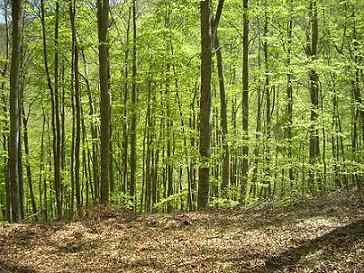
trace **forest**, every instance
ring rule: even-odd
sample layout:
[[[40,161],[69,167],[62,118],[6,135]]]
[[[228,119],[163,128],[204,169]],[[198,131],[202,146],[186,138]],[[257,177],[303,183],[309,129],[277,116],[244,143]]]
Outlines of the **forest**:
[[[256,272],[364,272],[364,208],[364,0],[353,0],[0,0],[0,188],[0,257],[0,272]],[[180,251],[189,252],[195,246],[185,244],[175,249],[178,239],[199,245],[198,260],[184,253],[184,261],[174,261]],[[45,260],[37,261],[48,246],[65,255],[46,265]],[[122,255],[102,252],[103,244],[108,241],[107,249],[120,241],[130,242],[134,247],[126,244]],[[170,252],[152,247],[141,239],[157,237]],[[88,255],[95,255],[94,266],[84,268],[78,263]],[[318,249],[328,253],[304,262]],[[204,251],[204,242],[214,240],[215,248]],[[340,241],[355,245],[354,249],[341,249]],[[258,236],[258,244],[245,240],[247,236]],[[70,253],[77,256],[75,264],[65,257]],[[134,262],[118,259],[125,254]],[[149,247],[144,260],[137,260]],[[332,255],[333,262],[322,263]],[[69,268],[61,264],[64,257]],[[120,263],[120,267],[106,266]],[[124,235],[123,228],[131,231]]]

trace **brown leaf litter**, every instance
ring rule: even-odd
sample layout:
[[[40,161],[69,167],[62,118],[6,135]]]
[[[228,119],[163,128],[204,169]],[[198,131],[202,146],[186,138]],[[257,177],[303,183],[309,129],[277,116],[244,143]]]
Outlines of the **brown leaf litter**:
[[[120,211],[95,214],[68,224],[45,225],[31,224],[9,225],[0,225],[0,273],[78,273],[157,272],[227,272],[254,273],[277,272],[314,273],[364,273],[364,207],[351,194],[341,194],[307,202],[291,208],[227,209],[219,209],[202,212],[182,213],[174,215],[160,215],[140,216]]]

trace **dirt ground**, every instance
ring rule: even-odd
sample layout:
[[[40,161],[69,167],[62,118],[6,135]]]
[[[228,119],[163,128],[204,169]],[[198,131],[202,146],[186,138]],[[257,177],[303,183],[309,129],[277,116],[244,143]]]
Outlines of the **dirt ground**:
[[[314,273],[364,273],[364,205],[348,193],[337,198],[333,195],[307,202],[288,208],[271,209],[269,206],[251,209],[220,209],[203,212],[183,213],[172,215],[162,215],[140,216],[121,211],[100,211],[87,218],[67,224],[39,225],[30,224],[12,225],[0,225],[0,272],[52,273],[56,272],[69,273],[98,272],[102,273],[133,272],[229,272],[252,273],[279,272]]]

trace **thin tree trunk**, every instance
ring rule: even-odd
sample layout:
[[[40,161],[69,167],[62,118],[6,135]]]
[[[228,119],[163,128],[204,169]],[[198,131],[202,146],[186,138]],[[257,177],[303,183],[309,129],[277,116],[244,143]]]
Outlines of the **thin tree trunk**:
[[[249,54],[249,29],[248,6],[248,0],[244,0],[243,3],[244,12],[243,17],[243,56],[242,79],[243,83],[242,94],[242,117],[243,139],[246,143],[249,139],[249,79],[249,62],[248,58]],[[245,190],[248,180],[249,162],[249,148],[248,144],[244,143],[242,150],[243,154],[242,167],[242,177],[240,195],[240,202],[242,203],[244,202]]]
[[[24,203],[25,199],[24,186],[23,163],[23,158],[22,153],[23,155],[22,140],[22,103],[23,99],[24,83],[24,76],[22,72],[20,77],[21,79],[19,91],[18,106],[18,112],[19,110],[18,116],[19,120],[18,121],[19,127],[18,134],[18,181],[19,199],[20,215],[21,219],[24,219],[25,215],[25,210]],[[23,53],[22,51],[21,63],[21,67],[23,67]]]
[[[77,212],[80,213],[81,205],[80,179],[80,151],[81,129],[81,110],[80,91],[79,68],[79,53],[75,20],[76,16],[76,1],[72,0],[70,4],[70,16],[72,36],[72,41],[73,49],[72,47],[73,59],[73,73],[72,77],[74,84],[74,91],[75,99],[74,97],[75,105],[76,120],[75,133],[75,147],[74,145],[75,167],[74,173],[75,177],[75,184],[76,204]]]
[[[131,15],[131,8],[129,8],[126,35],[126,47],[124,59],[124,73],[123,106],[124,110],[123,123],[123,158],[122,162],[123,166],[123,191],[127,193],[128,183],[128,148],[129,144],[128,137],[128,129],[129,131],[128,124],[129,124],[128,119],[128,102],[129,92],[128,87],[129,65],[129,51],[130,53],[129,46],[130,27]]]
[[[130,175],[129,193],[135,205],[136,203],[135,197],[136,191],[136,178],[137,158],[136,154],[137,136],[136,130],[137,126],[137,113],[136,109],[137,105],[137,85],[136,81],[137,73],[137,49],[136,44],[137,40],[136,15],[136,0],[132,0],[132,17],[133,33],[133,37],[132,44],[133,42],[132,55],[132,92],[131,96],[132,110],[131,116],[130,137],[130,169],[131,177]]]
[[[55,166],[55,183],[56,189],[57,209],[57,213],[58,217],[62,217],[63,213],[63,188],[62,184],[61,161],[61,131],[59,107],[59,50],[58,46],[59,42],[59,26],[60,8],[60,4],[58,0],[56,2],[56,15],[55,13],[56,18],[54,34],[55,35],[54,40],[55,44],[54,63],[54,106],[56,138],[56,150],[54,162]]]
[[[63,216],[62,191],[61,181],[59,153],[60,148],[59,147],[58,132],[59,134],[59,120],[58,105],[58,99],[56,100],[58,96],[58,50],[55,50],[54,61],[55,59],[54,70],[54,88],[53,88],[51,79],[50,74],[48,62],[48,52],[46,32],[45,17],[45,9],[44,0],[41,0],[41,26],[42,30],[43,50],[43,54],[44,64],[47,80],[48,88],[50,92],[51,106],[52,114],[51,112],[52,118],[51,123],[53,140],[52,144],[54,161],[53,159],[54,167],[53,169],[54,173],[54,179],[56,200],[57,210],[57,218],[62,218]],[[59,9],[59,4],[58,0],[57,0],[56,5],[56,19],[54,33],[55,31],[55,47],[58,48]]]
[[[22,108],[23,128],[24,148],[26,159],[26,171],[29,190],[30,197],[31,201],[32,211],[35,220],[37,220],[37,210],[34,192],[33,188],[32,175],[30,161],[29,162],[30,154],[29,142],[28,129],[28,124],[30,112],[30,109],[28,110],[29,112],[26,117],[24,107],[24,103],[22,100]]]
[[[39,206],[41,210],[42,214],[42,218],[46,223],[47,221],[47,209],[46,204],[47,200],[46,191],[46,184],[44,176],[44,138],[45,130],[46,118],[43,105],[42,106],[42,126],[41,141],[40,154],[39,175],[39,193],[40,201]],[[44,187],[41,186],[44,184]]]
[[[352,121],[353,119],[352,132],[352,150],[354,162],[358,163],[362,163],[362,161],[358,152],[360,149],[360,139],[359,133],[362,128],[362,140],[364,143],[364,110],[360,106],[362,105],[362,101],[360,83],[360,64],[359,62],[360,54],[357,29],[357,23],[358,25],[356,14],[355,7],[354,7],[352,16],[354,20],[353,25],[353,35],[352,39],[353,47],[353,60],[355,65],[354,76],[352,82],[352,92],[353,114]],[[357,186],[360,191],[362,187],[361,183],[363,179],[363,175],[353,174],[354,182]]]
[[[223,64],[222,49],[219,42],[218,33],[218,27],[222,12],[224,0],[219,0],[217,9],[213,24],[214,38],[216,56],[218,77],[219,82],[220,100],[220,113],[221,119],[222,139],[222,143],[224,152],[223,156],[222,177],[221,191],[224,193],[228,189],[230,178],[230,160],[229,147],[227,139],[228,132],[227,119],[227,102],[225,89],[224,70]]]
[[[265,76],[265,81],[264,88],[266,105],[265,114],[265,119],[266,123],[265,130],[265,142],[266,142],[264,154],[265,154],[264,163],[265,166],[264,171],[264,184],[265,184],[263,197],[266,198],[271,195],[271,151],[270,147],[271,143],[271,114],[272,110],[271,101],[271,94],[270,79],[269,72],[270,74],[269,61],[269,55],[268,40],[267,42],[268,36],[268,26],[269,22],[268,19],[267,4],[266,0],[264,2],[264,39],[263,48],[264,54]]]
[[[91,132],[92,142],[92,169],[94,185],[94,190],[95,188],[94,195],[95,199],[99,198],[100,179],[99,162],[99,152],[97,138],[98,140],[98,131],[94,121],[93,118],[95,114],[94,104],[92,95],[91,90],[90,84],[88,80],[88,75],[86,59],[84,52],[82,50],[82,54],[84,65],[84,70],[85,76],[83,77],[85,82],[86,82],[86,88],[88,97],[89,105],[89,113],[90,117],[92,117],[90,121]]]
[[[294,190],[293,189],[293,185],[294,177],[292,162],[293,164],[292,157],[292,141],[293,111],[293,86],[292,75],[293,71],[291,65],[292,51],[293,17],[292,19],[293,0],[290,0],[289,5],[289,11],[288,34],[288,41],[287,64],[288,68],[287,79],[287,120],[286,135],[288,143],[287,151],[288,155],[288,165],[289,163],[288,171],[289,175],[290,191]]]

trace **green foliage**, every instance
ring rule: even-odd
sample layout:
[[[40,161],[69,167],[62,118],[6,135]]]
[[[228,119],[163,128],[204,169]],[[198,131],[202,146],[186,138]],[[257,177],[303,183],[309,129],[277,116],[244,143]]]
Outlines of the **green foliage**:
[[[111,197],[111,201],[113,205],[121,208],[130,209],[132,210],[135,206],[135,202],[133,200],[132,196],[122,192],[114,192]]]
[[[230,208],[237,207],[239,204],[239,202],[231,199],[221,198],[213,197],[212,199],[211,197],[210,203],[209,201],[211,207],[220,208]]]
[[[359,1],[318,1],[319,37],[319,52],[315,59],[307,53],[310,35],[309,1],[295,1],[291,8],[289,0],[250,1],[249,16],[250,29],[249,48],[249,138],[244,138],[242,128],[242,77],[242,19],[243,9],[241,0],[226,0],[217,34],[223,59],[227,124],[226,144],[222,132],[222,104],[214,49],[212,62],[211,137],[211,154],[209,158],[199,158],[200,55],[200,34],[199,1],[169,0],[138,1],[136,44],[137,69],[136,82],[137,103],[133,104],[131,98],[132,91],[133,35],[130,9],[132,1],[119,1],[111,7],[109,34],[110,91],[112,96],[112,162],[115,191],[111,197],[112,205],[140,210],[151,209],[165,211],[171,207],[181,209],[195,209],[199,167],[205,165],[210,167],[210,205],[218,207],[235,207],[239,202],[249,205],[265,200],[278,202],[292,196],[309,196],[318,192],[357,186],[364,173],[364,150],[362,120],[363,108],[364,5]],[[23,175],[27,184],[26,164],[30,165],[36,204],[54,215],[54,166],[51,91],[48,86],[44,63],[42,34],[38,8],[26,5],[28,17],[25,22],[24,37],[23,82],[25,116],[29,118],[28,127],[30,154],[26,156],[23,148]],[[97,189],[100,178],[100,126],[97,23],[95,6],[90,1],[80,0],[77,4],[76,19],[82,116],[80,167],[82,203],[98,203]],[[74,149],[74,89],[72,45],[68,1],[60,1],[60,18],[58,47],[54,41],[55,0],[46,2],[46,38],[50,81],[54,85],[55,53],[59,54],[59,100],[64,112],[62,134],[62,175],[64,207],[70,209],[74,204],[75,195],[73,155]],[[0,166],[0,195],[5,197],[5,173],[9,127],[8,102],[9,77],[8,72],[0,77],[0,131],[1,135]],[[137,112],[136,145],[137,155],[136,196],[128,196],[131,175],[130,170],[131,116]],[[319,107],[317,120],[311,120],[312,107],[309,74],[313,69],[317,73],[319,84]],[[317,128],[320,145],[320,156],[314,164],[309,159],[310,131]],[[222,189],[225,143],[229,152],[229,181],[224,193]],[[249,146],[249,173],[246,181],[242,176],[242,146]],[[292,125],[288,122],[287,77],[292,79]],[[3,39],[0,39],[0,70],[9,62],[4,53]],[[288,22],[292,18],[291,56],[289,55]],[[356,80],[360,97],[354,97]],[[29,204],[29,189],[25,186],[26,200]],[[4,25],[0,26],[0,37],[4,37]],[[265,59],[264,42],[268,45]],[[293,179],[288,178],[290,169],[293,173]],[[267,33],[263,32],[267,19]],[[27,215],[32,212],[27,204]],[[213,13],[217,2],[213,1]],[[6,203],[2,197],[0,206]],[[291,128],[291,139],[287,137]]]
[[[159,200],[161,201],[157,203],[153,206],[158,209],[162,209],[167,206],[169,205],[173,205],[181,200],[181,198],[185,198],[187,195],[187,191],[182,191],[184,192],[180,192],[169,196],[169,197]]]

